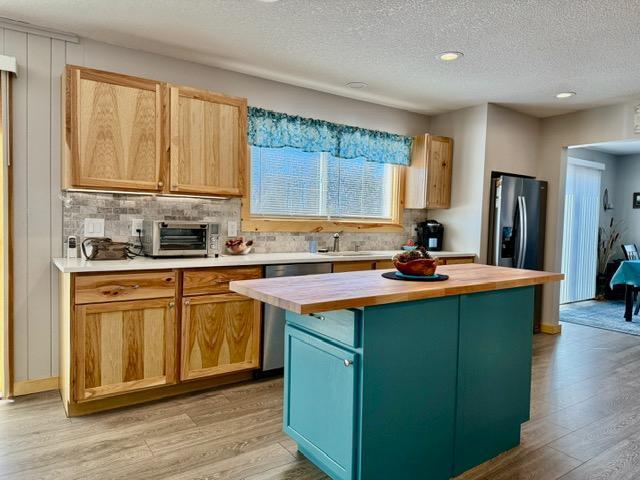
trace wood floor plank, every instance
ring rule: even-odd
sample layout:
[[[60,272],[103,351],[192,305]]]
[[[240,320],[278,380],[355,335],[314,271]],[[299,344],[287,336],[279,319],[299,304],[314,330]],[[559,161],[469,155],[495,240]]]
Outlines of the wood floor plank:
[[[16,398],[16,402],[0,404],[0,478],[95,480],[131,478],[136,480],[193,479],[227,480],[328,479],[300,453],[295,443],[282,432],[283,379],[276,377],[184,395],[143,405],[71,419],[66,418],[57,391]],[[523,425],[521,445],[461,475],[458,480],[480,479],[623,480],[640,479],[640,338],[566,323],[561,336],[535,335],[533,349],[533,384],[531,420]]]

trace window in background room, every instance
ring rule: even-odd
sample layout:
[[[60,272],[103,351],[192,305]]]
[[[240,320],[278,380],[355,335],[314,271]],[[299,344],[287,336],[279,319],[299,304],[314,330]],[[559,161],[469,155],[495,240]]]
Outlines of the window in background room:
[[[277,148],[253,147],[251,149],[251,216],[273,217],[357,220],[368,220],[391,221],[393,216],[394,165],[371,162],[362,159],[346,159],[335,157],[325,152],[308,153],[291,147]]]

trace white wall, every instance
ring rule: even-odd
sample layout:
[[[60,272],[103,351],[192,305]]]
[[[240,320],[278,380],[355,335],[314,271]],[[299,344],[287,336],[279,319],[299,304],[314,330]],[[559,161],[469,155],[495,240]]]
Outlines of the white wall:
[[[427,216],[437,220],[445,225],[444,250],[474,253],[480,256],[482,223],[482,199],[487,123],[487,104],[485,104],[435,116],[431,120],[431,130],[433,134],[446,136],[454,138],[452,173],[452,188],[451,209],[430,209]]]
[[[166,57],[84,40],[77,44],[0,28],[0,53],[17,57],[18,75],[13,87],[14,123],[14,299],[14,369],[15,381],[56,376],[58,369],[57,273],[50,263],[50,257],[62,255],[62,206],[58,197],[60,190],[60,76],[66,63],[92,67],[188,85],[248,98],[250,105],[364,127],[411,135],[427,132],[429,128],[429,117],[396,109],[363,102]]]

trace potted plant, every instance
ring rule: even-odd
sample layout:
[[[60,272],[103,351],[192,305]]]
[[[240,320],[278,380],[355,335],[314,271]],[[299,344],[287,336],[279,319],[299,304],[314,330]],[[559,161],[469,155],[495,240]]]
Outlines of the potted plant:
[[[604,300],[608,281],[607,273],[607,267],[610,261],[613,256],[615,247],[616,247],[622,233],[623,221],[614,221],[613,216],[609,223],[608,227],[599,227],[598,232],[598,262],[596,282],[596,300]]]

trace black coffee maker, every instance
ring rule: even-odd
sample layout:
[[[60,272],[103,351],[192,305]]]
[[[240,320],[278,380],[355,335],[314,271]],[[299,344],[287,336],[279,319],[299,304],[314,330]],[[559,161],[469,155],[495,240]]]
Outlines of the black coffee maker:
[[[441,251],[443,246],[444,225],[434,220],[426,220],[426,221],[418,223],[416,230],[417,234],[417,244],[420,246],[424,246],[429,251]]]

